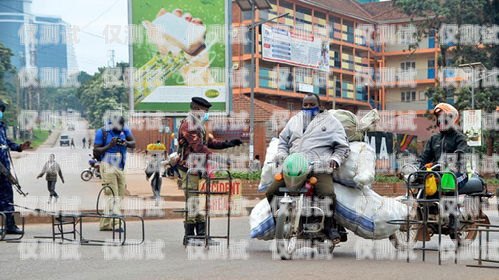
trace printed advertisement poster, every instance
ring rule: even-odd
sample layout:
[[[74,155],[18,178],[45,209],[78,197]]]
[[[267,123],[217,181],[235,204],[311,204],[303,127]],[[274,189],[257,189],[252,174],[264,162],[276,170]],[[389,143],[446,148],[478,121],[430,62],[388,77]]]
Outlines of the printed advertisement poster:
[[[182,115],[189,111],[189,104],[192,97],[198,96],[207,99],[213,106],[210,110],[227,112],[229,89],[227,77],[228,63],[227,32],[229,17],[227,10],[230,4],[228,0],[171,0],[167,1],[159,0],[130,0],[130,22],[133,27],[132,34],[133,38],[130,56],[134,70],[133,77],[133,89],[134,107],[135,111],[159,111],[171,115]]]
[[[468,146],[481,146],[481,139],[482,135],[481,124],[482,120],[481,115],[481,110],[463,110],[463,132],[466,136],[468,140]]]
[[[212,194],[210,201],[210,215],[226,215],[228,210],[228,194],[220,194],[223,193],[228,193],[229,189],[231,190],[231,212],[233,215],[237,215],[241,213],[242,209],[242,181],[238,179],[233,179],[231,188],[228,180],[213,180],[211,183],[211,187],[210,191],[218,194]],[[203,192],[207,192],[206,185],[206,180],[202,179],[199,183],[199,191]],[[202,210],[205,206],[205,196],[201,194],[200,199]]]
[[[314,37],[313,34],[301,32],[297,33],[296,32],[280,28],[263,25],[262,28],[262,47],[263,59],[269,61],[280,62],[316,69],[323,71],[329,71],[329,41]]]

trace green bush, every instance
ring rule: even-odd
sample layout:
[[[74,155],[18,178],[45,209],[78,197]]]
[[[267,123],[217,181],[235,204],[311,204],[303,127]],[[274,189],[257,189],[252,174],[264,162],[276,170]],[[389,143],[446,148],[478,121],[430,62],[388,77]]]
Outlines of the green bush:
[[[261,179],[260,178],[261,172],[259,171],[252,172],[246,171],[232,171],[231,174],[234,179],[252,180],[256,181]],[[222,173],[217,173],[217,176],[221,176],[222,177],[227,175],[223,173]]]
[[[382,183],[398,183],[403,182],[403,180],[395,176],[380,175],[376,175],[375,178],[375,182]]]

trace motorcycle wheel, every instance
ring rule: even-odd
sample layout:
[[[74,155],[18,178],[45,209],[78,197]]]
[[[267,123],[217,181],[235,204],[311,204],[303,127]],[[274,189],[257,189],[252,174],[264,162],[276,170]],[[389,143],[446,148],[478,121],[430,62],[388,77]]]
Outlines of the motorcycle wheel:
[[[281,208],[278,213],[275,233],[277,254],[279,255],[282,260],[290,260],[293,254],[296,249],[296,237],[293,237],[291,231],[291,213],[289,208]]]
[[[83,181],[88,181],[92,179],[93,175],[93,173],[92,172],[88,170],[84,170],[81,174],[81,176],[80,176]]]
[[[476,238],[478,234],[479,233],[475,230],[470,230],[471,228],[475,228],[477,223],[482,224],[486,224],[490,225],[490,221],[488,217],[485,213],[481,212],[479,218],[471,223],[470,223],[466,225],[457,233],[459,238],[458,241],[458,246],[467,246],[473,243],[473,242]],[[455,233],[450,231],[449,236],[452,240],[456,240]]]

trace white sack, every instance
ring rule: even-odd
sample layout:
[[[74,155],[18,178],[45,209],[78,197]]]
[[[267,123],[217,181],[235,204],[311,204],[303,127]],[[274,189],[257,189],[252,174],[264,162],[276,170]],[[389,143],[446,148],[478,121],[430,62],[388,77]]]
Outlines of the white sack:
[[[263,240],[271,240],[274,238],[275,226],[274,220],[272,216],[272,213],[270,205],[267,199],[265,198],[258,202],[252,210],[249,217],[250,228],[251,230],[250,234],[251,238],[255,238]]]
[[[357,235],[366,239],[382,239],[387,238],[398,230],[400,226],[386,223],[391,220],[400,220],[406,218],[408,209],[406,205],[396,200],[395,198],[383,197],[367,187],[361,189],[351,188],[335,183],[334,188],[336,196],[335,218],[337,222]]]
[[[258,192],[264,192],[272,183],[274,179],[274,167],[275,167],[273,162],[276,155],[277,156],[279,139],[274,137],[269,144],[268,149],[267,147],[266,154],[264,164],[262,168],[260,182],[258,188]]]
[[[335,181],[343,185],[351,187],[360,187],[369,186],[375,181],[375,167],[376,155],[374,149],[368,144],[364,142],[350,142],[350,154],[339,168],[333,175]]]

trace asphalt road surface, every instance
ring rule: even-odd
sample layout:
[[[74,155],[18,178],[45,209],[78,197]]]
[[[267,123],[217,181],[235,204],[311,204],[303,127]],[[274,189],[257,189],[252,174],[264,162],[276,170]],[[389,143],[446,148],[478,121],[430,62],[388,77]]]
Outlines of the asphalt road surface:
[[[336,248],[331,259],[324,255],[306,259],[311,249],[304,248],[299,251],[303,253],[303,258],[289,261],[283,261],[273,258],[271,241],[250,240],[248,236],[249,229],[247,217],[233,219],[231,229],[231,250],[224,251],[225,246],[213,247],[209,250],[205,250],[201,247],[188,247],[187,251],[180,243],[183,232],[182,220],[146,221],[146,244],[139,246],[84,246],[69,244],[63,245],[51,243],[51,240],[33,239],[34,235],[47,235],[51,232],[50,225],[33,225],[27,227],[27,235],[22,243],[10,243],[0,242],[0,279],[192,279],[391,279],[498,279],[498,269],[472,268],[465,266],[473,262],[468,255],[466,260],[460,260],[457,265],[453,263],[452,256],[447,256],[442,265],[438,267],[435,252],[428,253],[426,262],[422,262],[420,253],[417,253],[417,258],[409,263],[405,263],[405,253],[399,261],[395,255],[387,254],[392,248],[388,241],[370,242],[349,234],[349,241]],[[89,223],[84,226],[86,239],[111,238],[110,233],[97,232],[98,223]],[[224,219],[213,219],[213,233],[223,234],[226,224]],[[138,238],[139,223],[130,223],[127,239],[132,241]],[[496,247],[489,253],[499,259],[498,234],[492,236]],[[497,212],[491,212],[492,223],[498,223]],[[375,246],[377,258],[369,253]],[[430,246],[436,246],[434,237]],[[449,241],[448,237],[444,237],[444,241]]]

